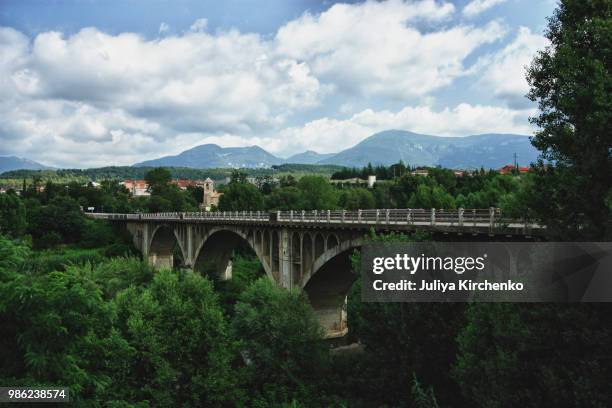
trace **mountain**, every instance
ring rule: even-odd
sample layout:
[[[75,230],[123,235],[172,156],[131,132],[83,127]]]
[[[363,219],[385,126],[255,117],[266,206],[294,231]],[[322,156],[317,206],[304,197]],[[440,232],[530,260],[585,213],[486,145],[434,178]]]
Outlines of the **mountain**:
[[[309,150],[302,153],[296,154],[290,157],[285,160],[286,163],[297,164],[314,164],[318,162],[328,158],[334,156],[334,154],[321,154],[311,150]]]
[[[214,144],[206,144],[198,146],[174,156],[167,156],[134,164],[135,167],[151,166],[186,167],[202,169],[207,168],[265,168],[283,163],[302,164],[328,164],[351,167],[362,167],[370,163],[374,165],[391,165],[401,160],[406,164],[412,166],[434,166],[439,165],[443,167],[466,169],[483,167],[496,169],[513,162],[516,153],[519,165],[526,166],[537,159],[539,153],[531,144],[527,136],[511,134],[485,134],[462,137],[447,137],[426,135],[400,130],[387,130],[373,135],[354,146],[335,154],[320,154],[313,151],[308,151],[292,156],[285,160],[275,156],[258,146],[224,148]]]
[[[167,156],[157,159],[145,161],[133,165],[138,167],[147,166],[166,166],[200,168],[246,168],[269,167],[276,164],[281,164],[283,160],[271,154],[258,146],[224,148],[214,144],[204,144],[183,152],[174,156]]]
[[[396,163],[400,160],[412,166],[433,166],[437,165],[450,168],[498,168],[513,162],[515,152],[520,165],[526,165],[536,160],[539,153],[531,144],[528,137],[520,135],[508,134],[486,134],[463,137],[446,137],[425,135],[399,130],[388,130],[373,135],[354,146],[328,158],[321,160],[316,164],[333,164],[351,167],[361,167],[370,163],[388,165]]]
[[[0,156],[0,173],[6,172],[8,171],[25,169],[30,170],[39,170],[50,169],[51,167],[46,166],[37,162],[27,159],[14,156]]]

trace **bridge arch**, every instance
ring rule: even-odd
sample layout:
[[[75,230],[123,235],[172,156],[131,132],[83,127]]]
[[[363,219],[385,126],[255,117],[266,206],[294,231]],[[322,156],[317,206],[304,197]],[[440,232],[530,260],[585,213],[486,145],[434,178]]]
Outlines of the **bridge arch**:
[[[258,233],[251,233],[242,231],[238,228],[216,227],[208,231],[194,253],[193,262],[193,269],[202,272],[211,272],[222,280],[231,279],[231,258],[235,249],[241,245],[245,245],[254,251],[268,277],[272,278],[271,268],[265,260],[261,249],[256,245]]]
[[[155,226],[155,228],[151,234],[150,242],[149,240],[147,254],[149,263],[156,268],[172,268],[175,263],[174,254],[175,246],[179,248],[182,259],[186,260],[183,244],[176,230],[173,226],[166,224]]]
[[[311,304],[321,324],[325,329],[328,337],[337,337],[345,335],[348,330],[346,309],[348,293],[356,278],[351,269],[350,255],[353,249],[360,247],[363,243],[363,238],[350,239],[328,246],[327,250],[314,260],[311,268],[306,271],[300,282],[300,286],[307,294]],[[339,239],[331,234],[327,240]]]

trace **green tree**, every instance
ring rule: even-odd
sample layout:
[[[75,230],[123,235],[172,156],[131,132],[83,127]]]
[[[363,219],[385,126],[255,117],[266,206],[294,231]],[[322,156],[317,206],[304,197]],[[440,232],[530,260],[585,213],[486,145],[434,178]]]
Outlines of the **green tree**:
[[[233,333],[239,340],[246,367],[248,386],[252,399],[251,405],[268,406],[272,403],[290,402],[294,399],[312,402],[307,406],[312,406],[319,396],[317,389],[327,363],[327,349],[321,341],[323,332],[305,295],[298,290],[286,290],[278,287],[265,276],[253,283],[240,297],[235,307],[235,316],[232,322]]]
[[[4,234],[15,238],[20,237],[25,233],[26,225],[26,211],[25,206],[19,197],[13,191],[5,194],[0,194],[0,234]]]
[[[413,382],[414,375],[425,384],[434,388],[441,406],[460,406],[461,396],[457,385],[450,376],[450,370],[457,354],[456,337],[463,323],[464,308],[461,304],[443,303],[389,303],[361,302],[361,280],[358,278],[350,291],[348,301],[348,311],[349,335],[359,339],[367,351],[357,370],[364,370],[360,375],[353,374],[351,392],[359,394],[369,402],[365,406],[403,406],[410,397],[409,385]],[[430,240],[428,236],[421,233],[410,235],[399,235],[393,234],[369,237],[371,240],[386,242],[409,242]],[[361,260],[359,252],[352,256],[353,270],[357,273],[360,267]],[[421,397],[414,390],[412,398]],[[355,368],[349,368],[350,372],[355,372]],[[413,405],[418,406],[416,399]]]
[[[336,192],[326,178],[319,176],[303,176],[298,183],[298,187],[301,191],[305,210],[324,210],[337,208],[338,196]]]
[[[348,210],[369,209],[375,207],[375,201],[374,196],[370,190],[362,188],[351,188],[341,191],[339,203],[341,208]]]
[[[228,334],[226,322],[210,281],[192,272],[180,275],[168,269],[156,273],[151,283],[144,289],[130,287],[119,292],[115,299],[118,316],[117,327],[130,346],[127,354],[114,356],[118,358],[123,357],[123,361],[117,362],[119,370],[114,372],[112,394],[118,398],[133,401],[149,401],[158,406],[207,406],[240,405],[240,395],[235,380],[236,376],[230,371],[234,350]]]
[[[153,192],[164,190],[168,187],[169,184],[172,179],[172,175],[168,169],[162,167],[158,167],[151,170],[146,173],[144,178],[147,184],[150,191]]]
[[[539,128],[531,143],[541,151],[542,160],[535,168],[538,174],[534,194],[539,194],[543,198],[534,200],[534,209],[555,236],[567,239],[599,239],[612,237],[609,200],[612,186],[612,133],[609,126],[612,121],[612,85],[610,49],[612,45],[612,3],[608,0],[562,0],[549,22],[546,36],[552,44],[537,55],[528,71],[527,78],[531,88],[528,97],[539,104],[540,114],[531,120]]]
[[[245,172],[240,170],[234,169],[231,174],[230,179],[230,183],[246,184],[247,182],[248,174]]]
[[[219,200],[219,211],[246,211],[250,210],[255,211],[264,209],[264,198],[260,190],[254,185],[247,183],[232,182],[227,187]]]
[[[303,201],[301,190],[295,187],[283,187],[274,190],[266,199],[266,208],[273,210],[281,210],[285,211],[290,210],[299,210],[305,208],[305,204]]]
[[[560,304],[526,304],[476,303],[468,306],[465,323],[458,337],[458,356],[453,372],[465,396],[473,403],[481,407],[539,407],[544,406],[567,407],[607,407],[612,396],[609,380],[612,376],[612,354],[606,345],[612,340],[609,305],[595,304],[564,305]]]
[[[77,202],[69,196],[57,196],[50,201],[47,205],[42,206],[35,204],[27,211],[28,225],[28,232],[32,235],[35,245],[39,247],[48,247],[50,243],[47,238],[53,236],[60,237],[63,243],[74,243],[79,242],[86,226],[86,220]]]
[[[111,324],[113,312],[103,301],[97,286],[87,279],[69,272],[53,272],[39,276],[28,274],[20,269],[25,257],[29,255],[28,250],[0,238],[0,274],[2,282],[0,286],[0,320],[2,324],[2,335],[0,339],[0,382],[22,386],[61,385],[70,387],[71,399],[78,404],[103,399],[104,390],[112,380],[105,368],[107,350],[112,349],[119,351],[121,341],[113,333]]]

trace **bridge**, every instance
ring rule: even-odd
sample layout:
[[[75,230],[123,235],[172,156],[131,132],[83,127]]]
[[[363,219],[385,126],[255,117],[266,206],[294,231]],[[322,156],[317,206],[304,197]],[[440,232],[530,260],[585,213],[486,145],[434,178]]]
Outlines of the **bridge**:
[[[235,249],[241,245],[250,247],[257,256],[267,276],[284,288],[297,287],[305,291],[321,323],[329,337],[339,337],[347,332],[346,297],[355,277],[351,270],[349,255],[353,249],[361,246],[365,237],[371,229],[378,233],[428,231],[435,235],[467,236],[471,239],[481,239],[496,236],[506,239],[530,239],[543,233],[543,227],[523,221],[504,218],[498,208],[485,209],[431,210],[419,209],[385,209],[346,211],[342,210],[257,212],[253,211],[223,212],[126,214],[88,213],[90,217],[123,224],[131,234],[135,245],[155,268],[178,266],[205,273],[214,273],[221,280],[231,279],[232,270],[232,256]]]

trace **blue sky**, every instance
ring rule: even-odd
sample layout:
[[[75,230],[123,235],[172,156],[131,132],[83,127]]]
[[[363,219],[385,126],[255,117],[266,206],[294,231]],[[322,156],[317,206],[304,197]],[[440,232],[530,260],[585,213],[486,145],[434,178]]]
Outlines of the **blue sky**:
[[[224,146],[259,145],[283,157],[308,149],[328,153],[349,147],[379,130],[398,128],[427,134],[457,136],[489,132],[531,134],[528,117],[535,113],[534,107],[525,97],[524,67],[547,42],[541,35],[556,4],[551,0],[384,1],[380,2],[258,1],[128,0],[124,1],[64,0],[0,0],[0,155],[17,155],[61,167],[122,165],[179,152],[202,143],[216,143]]]

